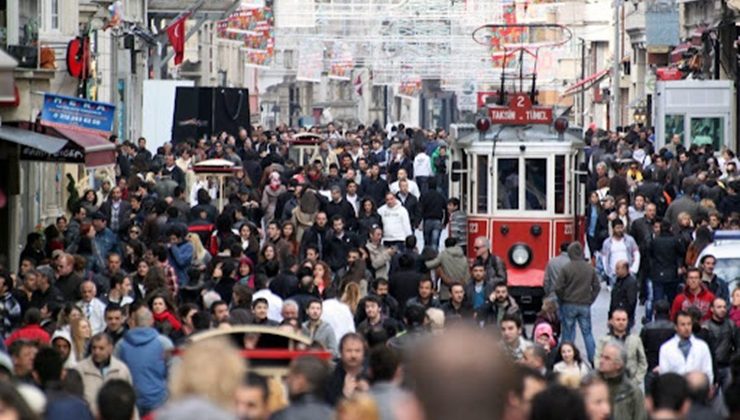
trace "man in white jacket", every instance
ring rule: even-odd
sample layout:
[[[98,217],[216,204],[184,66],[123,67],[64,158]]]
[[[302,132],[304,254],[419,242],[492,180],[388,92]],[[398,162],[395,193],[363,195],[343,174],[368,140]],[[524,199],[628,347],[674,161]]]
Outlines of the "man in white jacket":
[[[711,384],[713,381],[712,357],[707,343],[702,340],[695,337],[692,333],[692,315],[684,310],[678,312],[675,319],[676,331],[676,335],[661,346],[659,354],[659,370],[660,374],[671,372],[683,375],[692,371],[698,371],[706,374]]]
[[[403,247],[405,242],[406,237],[412,235],[413,233],[408,212],[404,206],[400,203],[392,192],[387,192],[385,198],[386,204],[378,209],[378,214],[380,215],[383,225],[383,244],[387,246],[392,246]]]

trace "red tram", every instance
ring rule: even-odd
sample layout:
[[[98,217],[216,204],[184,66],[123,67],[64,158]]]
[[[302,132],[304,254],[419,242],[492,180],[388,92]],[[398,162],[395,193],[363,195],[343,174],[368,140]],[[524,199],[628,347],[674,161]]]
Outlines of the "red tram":
[[[583,143],[580,129],[570,129],[564,116],[553,120],[552,115],[557,109],[533,106],[528,94],[516,93],[509,96],[508,106],[489,106],[489,117],[478,121],[477,130],[470,125],[466,134],[459,126],[452,132],[458,134],[451,148],[452,166],[450,188],[450,196],[461,197],[461,205],[468,215],[468,251],[470,259],[475,257],[473,243],[477,237],[484,236],[492,242],[492,252],[504,259],[507,267],[509,291],[528,316],[540,310],[543,294],[544,271],[549,259],[557,255],[561,244],[581,237],[578,226],[584,200],[577,170],[583,160]]]

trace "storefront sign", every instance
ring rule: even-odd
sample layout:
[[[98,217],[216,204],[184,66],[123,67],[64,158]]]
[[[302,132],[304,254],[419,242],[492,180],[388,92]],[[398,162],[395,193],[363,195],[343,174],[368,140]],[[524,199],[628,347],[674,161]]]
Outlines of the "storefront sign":
[[[70,141],[58,152],[53,154],[47,153],[35,148],[27,146],[21,147],[21,160],[52,162],[75,163],[85,163],[85,153],[82,148]]]
[[[524,94],[514,94],[510,99],[508,107],[496,106],[489,107],[489,116],[493,124],[510,124],[515,125],[538,124],[551,124],[553,119],[552,109],[545,107],[537,107],[533,106],[528,95]]]
[[[45,125],[65,127],[76,127],[82,129],[108,133],[112,131],[114,122],[115,112],[115,106],[111,104],[64,96],[45,93],[41,119]]]

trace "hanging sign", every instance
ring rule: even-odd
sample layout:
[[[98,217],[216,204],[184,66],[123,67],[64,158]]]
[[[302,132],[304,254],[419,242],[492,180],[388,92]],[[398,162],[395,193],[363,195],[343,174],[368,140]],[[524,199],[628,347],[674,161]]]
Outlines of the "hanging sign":
[[[512,95],[508,106],[489,106],[489,116],[493,124],[527,125],[528,124],[551,124],[553,119],[552,109],[547,107],[537,107],[533,105],[528,95],[522,93],[518,93]]]

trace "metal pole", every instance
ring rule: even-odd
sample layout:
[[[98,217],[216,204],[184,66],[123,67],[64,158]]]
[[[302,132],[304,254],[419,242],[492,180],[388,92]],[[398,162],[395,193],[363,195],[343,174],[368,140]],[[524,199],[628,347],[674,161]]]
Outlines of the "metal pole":
[[[620,85],[619,81],[620,77],[620,67],[621,63],[620,50],[620,9],[622,4],[622,0],[615,0],[614,9],[614,39],[613,58],[612,81],[612,108],[611,113],[612,129],[616,131],[620,123]]]
[[[581,89],[580,94],[580,106],[579,112],[581,117],[580,120],[580,124],[581,128],[585,127],[586,114],[585,95],[585,89]],[[585,80],[586,67],[585,63],[586,43],[585,39],[581,38],[581,75],[581,81]]]

